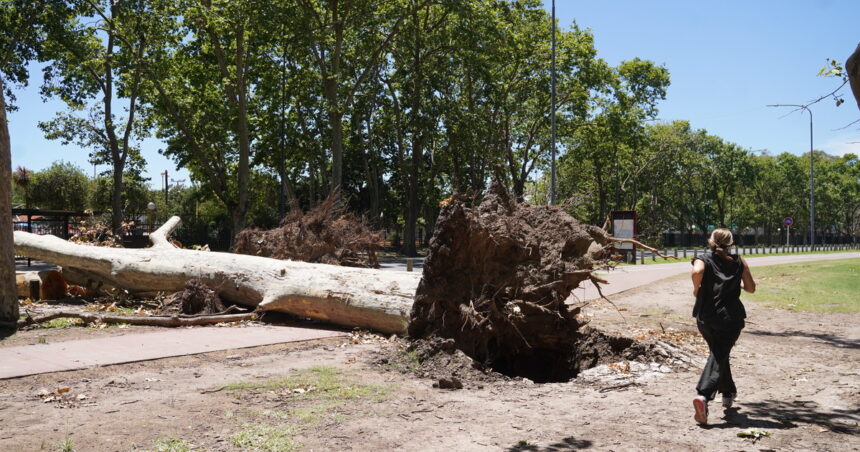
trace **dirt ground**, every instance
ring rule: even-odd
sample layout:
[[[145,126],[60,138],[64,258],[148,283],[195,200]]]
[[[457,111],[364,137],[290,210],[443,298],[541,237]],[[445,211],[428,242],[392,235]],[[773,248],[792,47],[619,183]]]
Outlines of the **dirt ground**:
[[[589,371],[571,382],[541,384],[509,379],[466,380],[464,390],[434,389],[436,379],[419,378],[401,366],[379,365],[379,357],[398,353],[404,341],[362,336],[235,350],[0,381],[0,451],[59,450],[64,445],[79,451],[179,450],[180,445],[203,451],[269,450],[511,450],[546,451],[575,450],[860,450],[860,314],[797,313],[747,302],[749,321],[733,353],[733,371],[740,391],[737,409],[725,412],[712,402],[709,427],[694,424],[692,402],[699,371],[622,363]],[[692,302],[686,278],[672,278],[649,287],[611,297],[615,306],[604,301],[590,305],[584,312],[592,318],[591,326],[632,335],[659,334],[704,357],[689,314]],[[0,346],[35,343],[37,336],[48,334],[51,341],[143,330],[110,328],[99,332],[77,327],[60,334],[32,329],[0,342]],[[756,441],[736,436],[751,427],[771,434]]]

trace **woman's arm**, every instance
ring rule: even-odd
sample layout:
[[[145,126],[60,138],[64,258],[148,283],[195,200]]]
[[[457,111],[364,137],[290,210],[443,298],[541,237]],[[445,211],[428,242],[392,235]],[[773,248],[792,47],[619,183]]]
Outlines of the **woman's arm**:
[[[696,297],[701,284],[704,276],[705,269],[705,265],[703,261],[699,259],[693,261],[692,277],[693,289],[693,293]]]
[[[754,293],[756,289],[756,284],[751,274],[750,268],[748,264],[745,259],[741,256],[741,260],[744,266],[744,269],[742,275],[742,289],[750,293]]]

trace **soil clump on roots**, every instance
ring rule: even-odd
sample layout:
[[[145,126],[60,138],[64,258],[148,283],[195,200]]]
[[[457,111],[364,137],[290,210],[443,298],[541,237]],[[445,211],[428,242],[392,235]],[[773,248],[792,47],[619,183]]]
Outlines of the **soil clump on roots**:
[[[283,219],[279,227],[271,230],[249,229],[242,231],[236,236],[232,252],[273,258],[356,267],[379,268],[377,253],[382,234],[372,230],[364,219],[348,212],[342,196],[332,194],[318,206],[305,213],[297,206]]]
[[[647,355],[650,347],[633,339],[606,334],[586,326],[587,321],[579,315],[581,308],[564,304],[570,293],[584,281],[600,281],[592,271],[605,265],[613,240],[603,229],[581,223],[560,208],[551,206],[534,206],[515,202],[500,183],[494,182],[479,205],[471,207],[456,198],[443,207],[437,222],[410,317],[409,336],[417,340],[431,340],[435,337],[453,340],[453,345],[482,366],[510,376],[525,377],[537,382],[568,381],[581,371],[600,364]]]
[[[161,314],[209,315],[213,314],[217,314],[225,311],[225,307],[222,301],[216,292],[202,281],[198,279],[191,279],[186,282],[184,289],[169,296],[164,302]]]

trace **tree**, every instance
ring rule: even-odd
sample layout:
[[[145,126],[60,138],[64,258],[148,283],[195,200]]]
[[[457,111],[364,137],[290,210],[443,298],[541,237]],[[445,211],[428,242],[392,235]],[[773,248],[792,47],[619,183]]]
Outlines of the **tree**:
[[[69,23],[60,36],[47,42],[46,49],[54,61],[45,70],[44,95],[58,96],[68,105],[70,112],[58,113],[54,120],[38,123],[48,139],[60,139],[63,144],[74,143],[86,149],[91,149],[90,158],[93,163],[105,163],[111,166],[112,185],[110,209],[112,229],[118,229],[123,219],[124,174],[128,166],[139,168],[145,164],[134,141],[146,135],[138,120],[142,79],[141,58],[147,47],[147,22],[138,19],[147,13],[145,3],[128,0],[112,0],[96,6],[106,12],[107,18],[94,21],[89,18],[91,11],[81,11],[84,17]],[[91,107],[86,118],[76,114],[87,110],[87,102],[99,95],[101,100]],[[126,98],[124,119],[116,114],[121,98]],[[122,41],[117,36],[121,33],[128,38]]]
[[[70,5],[63,1],[0,0],[0,179],[8,182],[0,183],[0,323],[5,325],[18,320],[18,305],[15,281],[14,248],[10,229],[8,227],[11,223],[11,185],[8,181],[12,180],[11,145],[8,125],[7,112],[13,108],[14,97],[11,90],[12,85],[26,85],[28,77],[27,62],[40,56],[40,44],[44,35],[52,32],[55,27],[66,21],[69,16]]]
[[[138,218],[146,213],[148,203],[155,199],[162,198],[157,194],[151,195],[148,185],[148,179],[143,178],[138,171],[130,170],[123,175],[123,181],[121,195],[122,204],[121,208],[125,218]],[[92,210],[105,211],[113,209],[114,191],[114,178],[102,176],[91,181],[92,188],[88,205]]]
[[[343,182],[344,141],[343,120],[345,113],[352,107],[358,92],[371,76],[388,50],[395,35],[401,31],[402,23],[432,1],[431,0],[409,1],[407,6],[403,1],[378,2],[367,0],[348,1],[336,0],[298,0],[302,13],[296,16],[295,28],[306,30],[306,34],[299,38],[305,43],[322,90],[328,122],[331,154],[331,189],[339,188]]]
[[[181,2],[153,2],[152,17],[159,22],[156,48],[146,55],[147,68],[144,72],[152,101],[150,112],[158,129],[158,136],[167,142],[165,154],[190,170],[193,177],[203,182],[223,204],[230,215],[234,234],[244,228],[250,203],[249,184],[252,143],[251,114],[257,75],[253,68],[260,57],[262,43],[257,37],[265,27],[273,25],[265,19],[270,17],[269,2],[249,0],[230,2],[218,2],[189,0]]]
[[[26,208],[30,208],[30,195],[29,191],[33,173],[32,171],[24,167],[18,166],[12,176],[13,181],[15,188],[18,188],[24,191],[23,196],[23,203]],[[16,195],[13,191],[13,197]]]
[[[34,173],[30,186],[31,198],[34,205],[41,209],[82,211],[87,207],[88,201],[87,195],[90,191],[89,186],[89,180],[83,170],[70,162],[56,161],[47,169]]]
[[[598,85],[585,91],[595,93],[584,106],[589,109],[576,120],[562,123],[562,141],[568,152],[561,159],[560,166],[570,166],[560,171],[573,179],[561,180],[559,184],[561,193],[576,197],[581,201],[591,205],[583,218],[593,223],[602,224],[609,212],[610,204],[615,197],[615,208],[621,208],[624,193],[634,193],[623,203],[633,208],[639,200],[635,188],[629,188],[638,182],[638,176],[654,171],[650,166],[657,162],[661,149],[653,149],[648,158],[643,159],[643,150],[648,144],[645,122],[657,116],[657,103],[665,97],[669,81],[668,69],[650,62],[636,58],[621,63],[615,68],[604,67],[603,86]],[[650,212],[655,212],[657,200],[653,178],[647,178],[642,189],[650,189],[653,199],[647,206]],[[568,188],[564,187],[565,183],[573,185]],[[598,64],[594,71],[601,71]],[[656,220],[656,213],[650,217]]]

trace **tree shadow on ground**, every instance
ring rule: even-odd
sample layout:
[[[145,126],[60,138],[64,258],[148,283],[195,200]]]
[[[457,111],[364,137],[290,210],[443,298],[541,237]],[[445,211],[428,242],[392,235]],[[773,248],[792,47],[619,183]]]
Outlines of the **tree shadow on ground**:
[[[787,401],[767,400],[762,402],[744,403],[742,408],[732,408],[724,411],[724,424],[709,424],[705,428],[742,428],[785,429],[796,428],[798,422],[820,426],[837,433],[860,434],[860,429],[856,426],[860,418],[860,410],[840,409],[829,411],[822,409],[816,402],[803,400]]]
[[[524,451],[533,452],[544,452],[571,451],[585,449],[589,448],[593,445],[592,441],[579,439],[570,436],[562,439],[555,443],[545,446],[541,446],[529,444],[519,444],[509,447],[506,452]]]
[[[860,349],[860,340],[851,340],[828,333],[813,333],[795,330],[791,330],[775,332],[756,330],[746,331],[747,334],[762,336],[781,337],[800,337],[816,339],[827,344],[842,348],[856,349]]]

